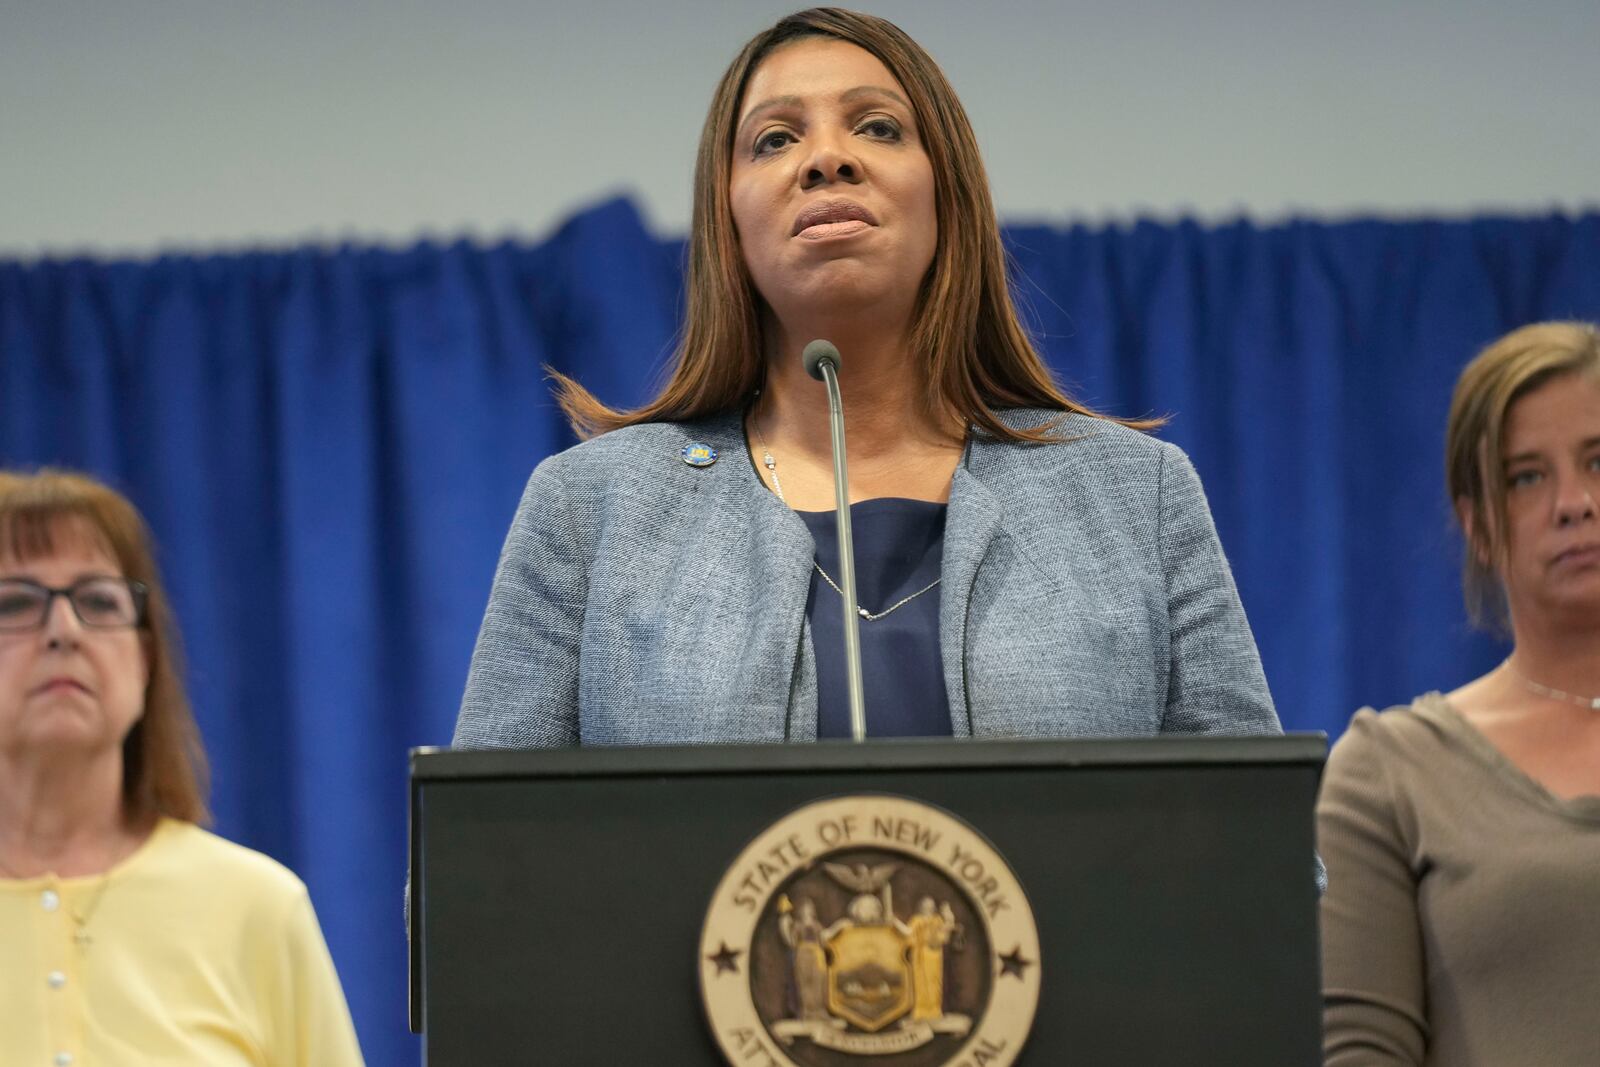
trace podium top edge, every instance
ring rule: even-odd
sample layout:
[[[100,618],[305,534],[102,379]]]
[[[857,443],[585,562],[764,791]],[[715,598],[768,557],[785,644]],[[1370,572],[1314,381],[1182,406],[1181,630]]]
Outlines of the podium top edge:
[[[591,777],[892,770],[1156,766],[1236,765],[1304,765],[1320,767],[1327,755],[1327,737],[1319,732],[1267,736],[1163,735],[1150,737],[1029,740],[945,739],[883,739],[857,743],[833,740],[805,743],[604,746],[530,750],[418,748],[411,750],[411,774],[414,781],[543,777]]]

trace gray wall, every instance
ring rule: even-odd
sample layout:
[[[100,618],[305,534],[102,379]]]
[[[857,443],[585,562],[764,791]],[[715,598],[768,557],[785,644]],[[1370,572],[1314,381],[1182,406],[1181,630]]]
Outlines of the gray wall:
[[[348,239],[404,242],[422,235],[538,236],[574,209],[617,191],[635,193],[657,230],[679,232],[687,223],[693,146],[713,82],[743,40],[791,7],[786,3],[459,0],[435,4],[357,0],[329,4],[96,0],[0,0],[0,256],[93,250],[120,254]],[[978,127],[1002,216],[1010,220],[1121,219],[1136,215],[1275,218],[1576,210],[1600,204],[1600,141],[1593,133],[1600,92],[1600,1],[1548,0],[1533,3],[1219,0],[1001,4],[857,0],[903,25],[943,63]]]

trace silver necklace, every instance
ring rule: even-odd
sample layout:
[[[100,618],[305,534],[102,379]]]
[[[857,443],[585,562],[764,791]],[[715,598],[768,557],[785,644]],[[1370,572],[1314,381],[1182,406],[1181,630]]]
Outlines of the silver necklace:
[[[1600,711],[1600,697],[1590,697],[1578,695],[1543,685],[1527,677],[1511,665],[1509,658],[1505,663],[1506,669],[1528,689],[1537,694],[1548,698],[1572,703],[1587,709]]]
[[[787,503],[778,475],[776,463],[760,431],[758,421],[752,411],[751,424],[761,451],[761,461],[771,475],[774,491],[782,503]],[[868,612],[864,607],[857,606],[858,616],[867,621],[876,621],[885,617],[939,585],[942,580],[942,576],[932,582],[877,613]],[[813,567],[826,583],[843,598],[844,592],[813,557]]]

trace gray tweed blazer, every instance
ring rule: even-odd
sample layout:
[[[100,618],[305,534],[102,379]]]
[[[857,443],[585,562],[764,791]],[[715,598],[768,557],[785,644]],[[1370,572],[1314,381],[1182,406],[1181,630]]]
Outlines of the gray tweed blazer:
[[[608,433],[543,461],[532,474],[506,541],[475,651],[454,740],[463,747],[811,740],[816,737],[817,703],[813,650],[805,610],[814,545],[804,522],[758,481],[737,413],[693,423],[642,425]],[[1027,447],[974,435],[953,477],[947,513],[940,615],[942,660],[954,735],[1015,738],[1196,732],[1263,733],[1279,729],[1254,643],[1194,469],[1180,448],[1110,422],[1072,415],[1062,425],[1067,441]],[[721,455],[711,467],[689,467],[679,451],[692,442],[708,444]],[[1011,425],[1037,425],[1052,413],[1021,410],[1004,413]]]

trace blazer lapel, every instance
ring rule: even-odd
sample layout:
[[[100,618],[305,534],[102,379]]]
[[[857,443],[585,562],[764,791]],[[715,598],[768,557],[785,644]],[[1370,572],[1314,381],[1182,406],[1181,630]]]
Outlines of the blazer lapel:
[[[760,544],[771,550],[758,553],[757,566],[761,605],[775,619],[792,620],[793,626],[766,628],[776,640],[751,651],[754,658],[787,667],[788,690],[787,715],[782,727],[785,741],[815,740],[817,735],[817,698],[813,652],[805,623],[812,562],[815,556],[815,544],[804,521],[767,489],[758,486],[754,511]]]
[[[787,692],[782,722],[772,723],[771,735],[788,740],[816,739],[817,701],[813,655],[804,625],[815,546],[805,522],[764,486],[751,466],[740,416],[719,424],[709,435],[728,467],[719,480],[718,506],[728,515],[728,529],[747,528],[752,538],[745,552],[724,555],[725,566],[747,570],[752,608],[747,629],[743,671],[750,693]]]
[[[967,632],[971,595],[978,571],[1000,525],[1003,510],[996,496],[968,469],[972,453],[979,446],[974,442],[953,476],[946,515],[940,609],[940,644],[953,733],[957,737],[973,736],[972,713],[967,700],[966,663]]]

